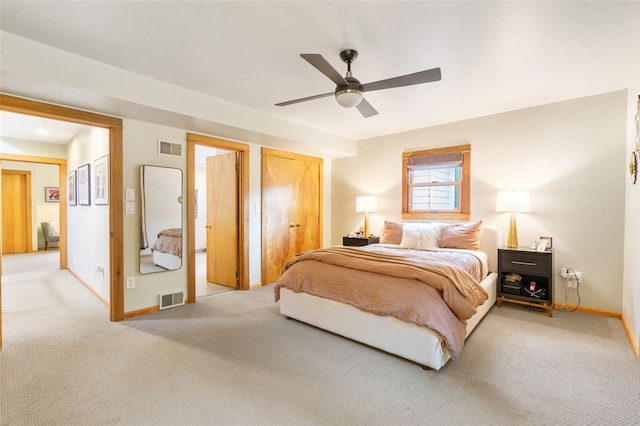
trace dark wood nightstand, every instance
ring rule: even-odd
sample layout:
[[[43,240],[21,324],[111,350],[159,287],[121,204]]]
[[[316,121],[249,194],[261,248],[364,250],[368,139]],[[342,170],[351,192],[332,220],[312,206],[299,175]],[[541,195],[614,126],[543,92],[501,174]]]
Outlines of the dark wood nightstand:
[[[498,251],[497,305],[500,306],[503,301],[541,308],[547,310],[549,318],[553,316],[553,250],[541,252],[524,247],[513,248],[501,247]]]
[[[345,237],[347,236],[343,237],[343,245],[346,246],[365,246],[371,244],[379,243],[379,237],[374,237],[372,236],[368,238],[350,237]]]

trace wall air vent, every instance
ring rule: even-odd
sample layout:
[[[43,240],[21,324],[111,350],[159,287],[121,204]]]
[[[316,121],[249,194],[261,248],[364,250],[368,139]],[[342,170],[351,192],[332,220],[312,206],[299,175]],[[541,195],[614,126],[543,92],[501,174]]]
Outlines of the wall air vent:
[[[175,292],[160,293],[159,296],[160,301],[159,308],[161,310],[177,306],[184,305],[184,291],[173,291]]]
[[[165,155],[182,157],[183,148],[182,144],[158,139],[158,155]]]

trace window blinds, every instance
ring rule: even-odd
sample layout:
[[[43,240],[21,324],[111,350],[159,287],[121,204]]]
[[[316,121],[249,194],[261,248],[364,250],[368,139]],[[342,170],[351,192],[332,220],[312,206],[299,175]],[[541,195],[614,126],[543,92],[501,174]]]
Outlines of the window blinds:
[[[434,169],[447,168],[462,167],[463,163],[463,152],[455,152],[453,153],[447,153],[434,155],[418,156],[407,158],[407,166],[409,170],[417,170]]]

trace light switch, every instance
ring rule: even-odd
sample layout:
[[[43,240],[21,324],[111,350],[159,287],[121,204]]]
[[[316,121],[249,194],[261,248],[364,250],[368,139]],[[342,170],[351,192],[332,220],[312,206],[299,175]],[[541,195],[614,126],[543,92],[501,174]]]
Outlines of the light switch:
[[[125,199],[128,201],[134,201],[135,199],[135,192],[133,188],[126,188],[126,192]]]
[[[132,202],[126,202],[125,205],[125,214],[134,214],[135,206],[136,205]]]

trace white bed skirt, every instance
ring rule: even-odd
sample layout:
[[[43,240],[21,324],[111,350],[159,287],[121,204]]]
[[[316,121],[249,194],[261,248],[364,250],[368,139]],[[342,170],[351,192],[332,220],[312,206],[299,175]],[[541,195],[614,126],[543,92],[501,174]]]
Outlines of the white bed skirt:
[[[182,264],[182,259],[179,257],[169,253],[162,252],[158,250],[153,250],[153,261],[155,264],[168,270],[176,270],[181,268]]]
[[[296,293],[285,288],[280,288],[280,314],[292,318],[393,354],[433,369],[440,369],[451,358],[438,334],[426,327],[403,321],[391,316],[382,316],[362,311],[354,306],[303,293]],[[489,299],[478,308],[478,312],[467,321],[467,337],[496,302],[496,287],[497,273],[492,273],[480,283],[489,295]]]

